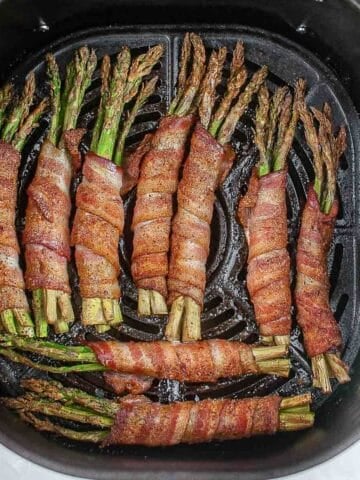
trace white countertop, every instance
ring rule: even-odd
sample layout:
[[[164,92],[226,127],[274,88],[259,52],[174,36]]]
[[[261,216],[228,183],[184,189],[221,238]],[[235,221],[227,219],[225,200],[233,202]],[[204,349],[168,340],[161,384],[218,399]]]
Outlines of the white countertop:
[[[359,466],[360,452],[360,442],[357,443],[333,459],[309,470],[296,474],[281,478],[283,480],[360,480],[360,470]],[[0,444],[0,466],[1,470],[0,477],[1,480],[69,480],[69,478],[75,478],[53,472],[38,466],[20,457],[4,447]]]

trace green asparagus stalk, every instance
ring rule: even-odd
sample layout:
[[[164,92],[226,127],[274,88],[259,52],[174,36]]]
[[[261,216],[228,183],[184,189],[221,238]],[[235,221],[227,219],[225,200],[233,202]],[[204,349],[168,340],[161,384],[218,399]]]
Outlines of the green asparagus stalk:
[[[301,93],[298,104],[299,115],[304,126],[305,138],[312,152],[314,164],[315,175],[314,188],[321,210],[325,214],[329,214],[336,197],[336,173],[340,157],[344,153],[346,146],[346,131],[342,126],[336,138],[333,131],[331,109],[329,105],[325,103],[322,111],[312,108],[312,112],[307,108],[304,96],[304,92]],[[341,384],[350,381],[346,364],[340,358],[338,352],[327,352],[324,354],[317,355],[311,358],[313,378],[313,385],[322,389],[324,393],[329,393],[332,391],[330,378],[336,378]],[[315,119],[318,123],[318,130],[316,130]]]
[[[97,154],[106,158],[112,159],[114,149],[116,141],[116,137],[122,112],[124,107],[124,92],[131,59],[129,49],[125,46],[117,56],[117,60],[113,68],[109,89],[109,95],[104,107],[104,119],[96,151]]]
[[[13,88],[11,84],[6,84],[0,91],[0,129],[2,128],[5,117],[6,111],[8,106],[11,101],[13,94]]]
[[[180,60],[180,68],[177,81],[177,92],[174,98],[171,103],[168,111],[169,115],[173,114],[177,106],[185,91],[186,83],[187,79],[192,46],[190,38],[190,34],[191,33],[187,32],[184,37],[181,53]]]
[[[192,70],[187,80],[183,94],[173,113],[179,117],[187,115],[192,109],[194,100],[199,91],[202,79],[205,72],[206,64],[205,48],[201,39],[198,35],[191,33],[190,38],[193,50],[193,61]]]
[[[242,42],[237,42],[235,49],[234,49],[232,61],[230,69],[230,75],[226,92],[222,99],[220,104],[213,117],[208,131],[216,138],[218,131],[227,115],[231,107],[233,101],[237,96],[240,90],[244,84],[247,78],[247,71],[244,65],[244,47]]]
[[[28,116],[24,121],[15,135],[13,139],[12,144],[16,150],[21,151],[23,148],[32,131],[38,126],[39,121],[43,114],[46,110],[48,106],[48,100],[44,98],[39,104]]]
[[[224,46],[217,51],[213,51],[210,57],[206,73],[200,91],[199,115],[202,125],[207,129],[209,125],[216,98],[216,89],[221,81],[223,68],[227,51]]]
[[[33,102],[35,90],[35,75],[31,72],[25,82],[24,90],[20,99],[15,105],[11,111],[8,117],[5,125],[2,132],[2,139],[6,142],[10,144],[19,127],[27,117],[29,113],[30,107]]]
[[[109,432],[108,430],[84,431],[78,431],[61,426],[52,422],[48,419],[41,419],[32,414],[32,413],[21,411],[19,413],[21,419],[35,427],[36,430],[47,432],[54,433],[58,435],[75,441],[96,443],[100,443],[108,436]]]
[[[100,427],[109,427],[113,425],[113,419],[105,415],[100,415],[89,409],[77,406],[72,404],[64,405],[59,402],[50,401],[31,394],[27,394],[22,397],[1,399],[6,407],[16,410],[35,413],[40,413],[45,415],[54,416],[65,419],[93,425]]]
[[[111,61],[109,55],[105,55],[103,58],[101,68],[101,80],[100,103],[95,124],[92,135],[92,139],[90,149],[91,151],[95,151],[99,141],[101,130],[104,120],[105,110],[105,106],[108,100],[109,94],[109,82],[111,67]]]
[[[59,71],[57,63],[54,56],[50,53],[46,56],[47,66],[47,73],[49,80],[50,88],[51,96],[50,94],[51,102],[51,113],[52,113],[48,135],[48,140],[55,145],[57,145],[59,139],[60,127],[61,95],[61,83]]]
[[[135,58],[131,65],[127,79],[124,94],[124,103],[126,104],[130,102],[137,94],[141,85],[141,83],[144,77],[150,74],[156,63],[159,61],[163,54],[164,48],[162,45],[156,45],[148,50],[145,54],[142,54]]]
[[[268,72],[268,68],[263,65],[253,76],[242,93],[240,95],[234,106],[230,110],[223,123],[217,135],[217,138],[220,144],[225,145],[230,141],[239,119],[241,118],[253,97],[258,91],[260,87],[266,79]]]
[[[76,389],[65,388],[59,383],[30,379],[22,383],[24,387],[37,393],[26,393],[23,397],[13,398],[3,398],[1,403],[14,410],[26,421],[39,430],[54,433],[72,440],[88,442],[99,443],[109,434],[117,413],[121,408],[121,404],[104,399],[100,399]],[[314,422],[314,413],[310,411],[311,396],[308,394],[282,398],[279,409],[279,431],[291,431],[300,430],[311,427]],[[47,418],[52,417],[75,421],[79,423],[91,425],[102,429],[88,431],[82,431],[66,428]],[[85,405],[79,406],[79,400],[84,401]],[[36,414],[47,415],[40,419]]]
[[[122,165],[124,155],[125,145],[125,141],[128,135],[136,117],[142,107],[150,96],[154,93],[158,77],[156,76],[146,83],[144,84],[137,97],[133,107],[130,112],[127,119],[124,123],[120,133],[117,145],[114,162],[119,166]]]
[[[12,361],[38,370],[56,374],[78,373],[91,372],[101,372],[106,370],[106,368],[98,363],[85,363],[70,365],[56,367],[56,366],[42,364],[33,361],[26,356],[18,353],[13,350],[8,348],[4,348],[0,347],[0,354],[6,358]]]
[[[68,90],[66,100],[64,97],[64,115],[62,127],[62,132],[70,130],[76,127],[78,117],[80,113],[81,107],[84,97],[85,92],[91,82],[91,78],[96,66],[96,56],[93,50],[90,51],[87,47],[82,47],[76,52],[73,64],[70,64],[68,71],[69,78],[65,86],[65,90]]]
[[[59,382],[34,378],[21,380],[21,385],[24,389],[35,393],[44,398],[67,404],[75,404],[95,411],[96,412],[110,416],[115,416],[119,408],[119,403],[110,399],[96,397],[76,388],[66,388]]]

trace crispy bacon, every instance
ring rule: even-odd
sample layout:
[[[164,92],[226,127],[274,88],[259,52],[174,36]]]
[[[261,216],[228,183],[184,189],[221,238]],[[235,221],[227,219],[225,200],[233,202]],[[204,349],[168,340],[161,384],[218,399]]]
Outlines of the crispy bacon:
[[[341,346],[342,342],[341,333],[330,307],[329,300],[329,292],[330,288],[327,269],[327,257],[335,221],[338,211],[338,202],[335,201],[329,214],[322,214],[315,190],[310,186],[305,207],[302,215],[301,228],[298,241],[296,262],[297,266],[297,279],[295,293],[298,322],[302,329],[306,351],[310,357],[325,353]]]
[[[76,128],[78,129],[72,129],[65,132],[63,136],[64,140],[67,150],[71,157],[72,161],[72,165],[75,172],[81,169],[81,162],[82,162],[80,149],[79,147],[82,139],[86,132],[86,129]]]
[[[139,178],[141,165],[142,161],[150,150],[152,141],[153,134],[150,133],[145,135],[143,139],[136,149],[126,156],[125,161],[123,167],[124,175],[122,187],[120,192],[122,196],[126,195],[132,188],[136,186]]]
[[[179,170],[184,156],[186,144],[193,121],[193,115],[182,117],[169,116],[162,119],[159,126],[152,139],[151,148],[143,160],[137,190],[137,197],[132,226],[134,233],[132,261],[132,274],[138,288],[156,290],[166,298],[167,294],[166,279],[168,267],[169,237],[173,210],[172,203],[174,194],[177,188]]]
[[[220,182],[229,171],[235,157],[234,152],[229,149],[224,149],[198,122],[191,139],[190,152],[185,164],[182,178],[180,182],[177,195],[178,209],[172,223],[171,248],[171,257],[169,267],[168,286],[169,294],[168,301],[171,305],[175,299],[181,295],[190,297],[202,307],[203,303],[206,279],[206,263],[209,251],[211,233],[210,228],[213,212],[215,197],[215,192]]]
[[[196,443],[246,438],[257,435],[274,434],[279,430],[279,411],[281,398],[275,395],[259,398],[255,397],[241,400],[223,399],[210,399],[197,402],[191,401],[172,403],[167,405],[147,402],[131,403],[122,403],[116,416],[115,422],[108,437],[104,441],[103,445],[120,444],[136,444],[150,446],[168,446],[183,443]]]
[[[39,288],[53,288],[70,293],[70,288],[67,269],[67,262],[70,258],[69,231],[68,225],[71,206],[69,190],[72,172],[70,163],[66,152],[53,146],[49,141],[45,140],[40,153],[35,176],[28,189],[28,204],[26,212],[26,222],[23,237],[23,243],[25,247],[26,269],[25,278],[26,288],[33,290]]]
[[[120,195],[122,180],[122,171],[110,161],[91,152],[86,155],[83,170],[83,178],[76,195],[76,203],[77,209],[74,221],[71,238],[71,244],[76,247],[75,254],[76,263],[80,281],[80,293],[83,298],[107,298],[120,299],[120,290],[118,279],[120,268],[118,253],[118,243],[123,231],[124,219],[123,205]]]
[[[238,214],[245,227],[249,246],[247,284],[251,300],[254,306],[256,319],[260,329],[260,333],[265,336],[278,335],[289,335],[291,326],[290,258],[287,249],[287,222],[285,189],[287,171],[274,172],[259,178],[253,173],[247,194],[240,201]]]
[[[164,378],[190,382],[215,382],[220,378],[237,376],[259,372],[250,346],[243,343],[217,339],[187,343],[173,343],[165,341],[143,342],[98,341],[89,343],[100,363],[112,370],[119,372],[156,378]]]
[[[0,141],[0,181],[1,185],[0,196],[0,312],[7,309],[18,308],[29,310],[28,304],[24,290],[25,286],[22,272],[19,266],[19,247],[15,227],[15,218],[17,195],[17,184],[18,170],[20,163],[20,155],[14,148],[4,142]]]
[[[141,394],[145,392],[151,388],[153,382],[153,378],[137,375],[129,374],[125,374],[113,371],[107,371],[103,373],[106,384],[111,387],[116,394],[120,395],[124,393],[128,393],[133,395],[137,395]]]

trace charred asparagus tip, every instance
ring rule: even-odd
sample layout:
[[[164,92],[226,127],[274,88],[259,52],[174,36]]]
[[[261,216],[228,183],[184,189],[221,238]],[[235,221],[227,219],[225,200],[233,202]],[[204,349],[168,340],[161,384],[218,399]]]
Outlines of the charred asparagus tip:
[[[102,442],[110,432],[106,430],[84,431],[78,431],[63,427],[52,422],[48,419],[40,419],[31,413],[27,412],[20,412],[21,419],[35,427],[37,430],[46,432],[53,433],[60,435],[71,440],[87,442],[98,443]]]
[[[332,390],[330,381],[328,368],[324,354],[314,356],[311,360],[312,366],[313,379],[313,383],[314,387],[318,387],[325,393],[331,393]]]
[[[2,402],[8,407],[15,410],[42,414],[89,424],[100,427],[111,427],[114,421],[111,417],[97,413],[87,408],[83,408],[79,406],[71,404],[64,405],[58,402],[47,400],[33,394],[26,394],[26,396],[14,398],[3,398]]]
[[[61,402],[66,404],[70,402],[93,410],[99,413],[111,416],[115,415],[119,409],[119,402],[104,398],[100,398],[87,393],[79,389],[70,387],[65,387],[59,382],[51,380],[50,381],[36,378],[30,378],[21,380],[21,387],[35,393],[41,397]]]

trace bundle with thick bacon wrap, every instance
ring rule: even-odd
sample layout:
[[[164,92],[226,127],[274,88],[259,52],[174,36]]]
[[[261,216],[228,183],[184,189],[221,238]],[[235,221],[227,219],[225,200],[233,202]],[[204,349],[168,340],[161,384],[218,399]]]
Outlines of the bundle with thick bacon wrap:
[[[169,379],[191,383],[209,382],[213,383],[222,378],[229,378],[252,374],[271,374],[288,377],[291,365],[287,357],[288,349],[286,345],[272,346],[255,346],[235,341],[216,339],[185,343],[164,341],[146,342],[94,341],[85,345],[67,346],[52,342],[12,337],[8,335],[0,335],[0,353],[13,361],[36,367],[37,369],[53,373],[85,372],[94,371],[116,372],[125,376],[104,378],[112,384],[125,385],[127,380],[131,383],[135,381],[134,376],[138,376],[141,381],[155,378],[160,379]],[[69,364],[57,366],[35,363],[21,352],[29,352]],[[134,393],[131,388],[116,387],[115,390],[122,389]],[[135,383],[135,390],[144,390]]]
[[[267,76],[267,68],[263,67],[254,75],[242,93],[239,93],[247,77],[244,61],[243,45],[239,43],[235,47],[226,91],[215,113],[212,115],[216,97],[216,88],[222,79],[222,70],[226,56],[226,49],[222,48],[212,53],[201,89],[199,103],[199,114],[200,120],[196,125],[191,138],[189,154],[185,162],[182,178],[179,184],[177,195],[178,207],[177,212],[172,222],[171,251],[168,278],[168,302],[171,306],[171,310],[165,336],[171,340],[196,340],[201,338],[200,315],[203,307],[206,278],[206,265],[210,244],[210,226],[214,208],[215,192],[226,177],[236,156],[229,143],[239,119]]]
[[[138,112],[147,99],[154,92],[157,76],[147,82],[141,90],[126,121],[119,128],[121,116],[125,104],[132,100],[138,93],[142,78],[149,73],[162,55],[163,49],[160,44],[136,58],[130,67],[131,58],[130,51],[126,46],[120,52],[111,73],[110,57],[106,55],[103,59],[101,71],[102,80],[101,99],[96,123],[93,133],[91,149],[86,155],[82,171],[83,177],[76,194],[76,210],[71,237],[71,243],[75,248],[75,257],[79,280],[80,292],[82,299],[82,320],[85,325],[95,325],[98,331],[103,332],[122,322],[119,300],[121,294],[118,279],[120,268],[118,249],[119,240],[123,233],[124,221],[124,210],[120,194],[123,182],[123,171],[121,167],[124,154],[125,139]]]
[[[64,146],[64,135],[66,134],[75,141],[81,136],[81,132],[75,130],[85,92],[90,84],[92,75],[96,65],[96,54],[85,47],[76,52],[73,59],[67,67],[66,81],[62,88],[58,67],[54,55],[47,55],[47,71],[50,79],[52,114],[47,137],[42,146],[39,156],[35,175],[28,189],[28,200],[23,237],[26,265],[25,280],[26,288],[32,291],[37,336],[42,337],[48,336],[48,324],[52,324],[57,333],[68,331],[69,325],[74,319],[74,315],[71,300],[71,290],[68,274],[68,264],[70,257],[69,219],[71,210],[70,189],[72,174],[71,158]]]
[[[238,217],[245,230],[249,248],[247,272],[247,287],[254,307],[256,320],[260,330],[261,340],[268,344],[289,344],[291,324],[290,260],[287,248],[287,238],[286,178],[287,174],[286,161],[293,139],[298,117],[298,101],[306,85],[301,80],[296,84],[294,102],[286,86],[276,90],[271,101],[266,86],[261,87],[259,94],[259,104],[256,114],[256,123],[255,142],[258,148],[260,157],[258,165],[253,169],[247,194],[239,201]]]
[[[302,329],[306,351],[312,361],[313,379],[314,386],[318,386],[325,392],[331,392],[330,377],[334,377],[341,383],[349,381],[348,369],[346,365],[339,357],[339,350],[342,345],[342,338],[340,329],[333,315],[329,301],[329,293],[330,287],[327,269],[327,258],[338,210],[338,201],[336,197],[336,176],[339,160],[346,147],[346,131],[342,126],[335,138],[333,131],[331,109],[329,105],[325,103],[322,111],[312,107],[312,114],[307,108],[303,97],[300,106],[300,116],[304,126],[306,139],[313,153],[315,172],[315,182],[309,189],[306,203],[301,218],[301,227],[298,239],[296,261],[297,273],[295,293],[295,298],[297,310],[297,321]],[[318,123],[318,130],[314,124],[315,118]]]
[[[150,147],[141,164],[139,180],[137,186],[137,196],[132,225],[134,235],[131,271],[138,290],[138,311],[139,315],[160,314],[166,314],[168,259],[171,222],[173,211],[173,195],[176,191],[178,183],[179,170],[183,160],[187,142],[194,119],[192,113],[196,108],[196,99],[205,68],[205,50],[201,39],[196,34],[186,34],[183,44],[181,58],[181,65],[178,81],[178,92],[171,105],[167,116],[161,119],[159,126],[150,141]],[[190,58],[193,49],[193,63],[191,71],[187,77]]]
[[[20,251],[15,226],[15,222],[17,198],[17,187],[18,171],[21,160],[20,153],[27,139],[37,124],[47,105],[46,99],[42,101],[33,111],[28,113],[33,102],[35,89],[35,79],[34,74],[30,74],[27,79],[21,97],[11,103],[13,92],[12,86],[6,85],[0,92],[0,181],[1,185],[0,196],[0,311],[1,318],[0,323],[6,332],[32,337],[34,333],[34,327],[25,291],[25,285],[22,271],[19,265],[19,255]]]
[[[311,427],[315,418],[309,407],[312,397],[308,394],[285,398],[275,395],[260,398],[256,397],[241,400],[225,399],[212,399],[197,401],[186,401],[167,404],[154,403],[144,396],[130,396],[121,398],[119,402],[95,397],[77,389],[65,387],[57,382],[49,382],[36,379],[29,379],[22,382],[22,386],[31,393],[27,393],[23,397],[2,399],[3,403],[18,412],[22,418],[40,430],[54,433],[74,440],[101,443],[102,446],[120,444],[137,444],[151,447],[175,445],[181,443],[196,443],[246,438],[257,435],[273,434],[279,431],[298,430]],[[38,413],[91,425],[100,429],[87,431],[63,427],[47,417],[39,417]]]

